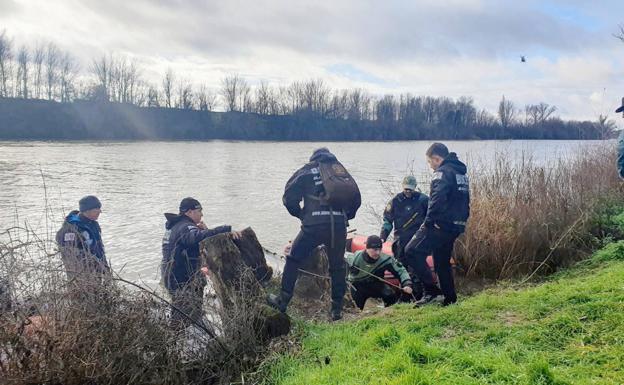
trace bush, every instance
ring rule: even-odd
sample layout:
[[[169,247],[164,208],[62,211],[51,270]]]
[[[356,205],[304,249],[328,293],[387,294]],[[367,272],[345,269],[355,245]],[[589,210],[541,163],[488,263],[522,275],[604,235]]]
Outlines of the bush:
[[[615,150],[613,146],[583,147],[573,159],[560,159],[545,166],[538,166],[532,158],[524,157],[518,164],[510,163],[507,155],[498,154],[494,162],[489,164],[479,163],[468,164],[471,178],[471,215],[465,235],[460,239],[456,248],[456,254],[470,277],[504,279],[530,273],[539,268],[541,273],[549,273],[586,255],[592,250],[596,236],[621,236],[622,228],[619,223],[605,223],[604,214],[622,206],[624,195],[620,190],[620,181],[615,168]],[[624,224],[624,217],[619,220]]]
[[[267,350],[267,343],[255,330],[254,324],[260,318],[257,294],[235,293],[230,296],[232,307],[225,309],[216,303],[208,304],[206,311],[210,316],[202,327],[192,327],[179,331],[169,327],[169,306],[156,291],[130,289],[127,282],[120,278],[102,280],[92,277],[69,284],[54,245],[36,236],[31,230],[15,228],[0,234],[0,302],[0,372],[3,384],[167,384],[228,384],[243,371],[255,367],[259,356]]]

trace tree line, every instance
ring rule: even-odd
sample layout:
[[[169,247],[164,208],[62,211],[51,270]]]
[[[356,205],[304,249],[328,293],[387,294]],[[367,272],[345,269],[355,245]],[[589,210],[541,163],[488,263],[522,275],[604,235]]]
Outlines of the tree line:
[[[612,137],[615,129],[615,123],[602,114],[594,121],[565,121],[559,117],[555,106],[542,102],[521,107],[503,96],[495,113],[476,107],[471,97],[461,97],[455,100],[447,97],[419,96],[408,94],[375,96],[364,89],[334,89],[321,79],[294,82],[285,86],[273,86],[264,81],[252,85],[247,79],[235,74],[224,76],[216,89],[203,84],[196,84],[168,69],[158,81],[148,80],[142,67],[136,59],[121,55],[109,54],[95,59],[85,68],[81,68],[76,58],[53,43],[38,43],[31,47],[25,45],[17,46],[4,30],[0,35],[0,98],[41,99],[63,103],[90,101],[96,103],[122,103],[144,108],[157,108],[214,112],[218,111],[244,113],[271,117],[287,116],[297,122],[298,130],[310,130],[328,121],[340,121],[338,125],[353,130],[353,138],[360,138],[359,128],[374,131],[376,139],[429,139],[433,138],[462,139],[524,138],[531,139],[600,139]],[[307,132],[295,136],[308,136]]]

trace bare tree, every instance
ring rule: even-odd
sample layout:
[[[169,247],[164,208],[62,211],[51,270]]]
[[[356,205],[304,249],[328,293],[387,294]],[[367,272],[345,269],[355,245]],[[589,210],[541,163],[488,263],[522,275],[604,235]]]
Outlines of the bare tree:
[[[608,116],[600,114],[598,118],[597,127],[600,139],[607,139],[611,137],[613,132],[617,129],[616,123],[612,120],[608,119]]]
[[[164,98],[165,103],[165,107],[172,108],[172,98],[175,76],[171,68],[169,68],[166,73],[162,81]]]
[[[17,60],[17,68],[15,86],[16,84],[16,91],[15,93],[17,97],[25,98],[25,99],[29,97],[28,86],[28,74],[30,57],[28,49],[26,46],[21,46],[18,51]]]
[[[41,97],[42,85],[42,80],[43,63],[45,59],[45,48],[43,44],[37,43],[34,50],[32,59],[34,74],[33,84],[34,90],[34,97],[38,99],[42,98]]]
[[[160,103],[159,98],[158,91],[155,87],[150,85],[148,89],[147,103],[147,107],[160,107]]]
[[[113,60],[112,55],[108,58],[104,55],[99,59],[94,60],[91,66],[91,70],[94,74],[97,80],[99,88],[105,95],[105,100],[110,100],[110,96],[111,68]]]
[[[536,105],[529,105],[525,106],[525,120],[527,125],[536,125],[541,124],[547,121],[554,113],[558,109],[555,107],[543,102]]]
[[[46,84],[46,88],[47,96],[48,100],[53,100],[55,88],[56,88],[58,80],[58,70],[61,53],[57,46],[53,43],[49,43],[46,49],[45,66]]]
[[[10,97],[9,90],[9,80],[11,76],[11,61],[13,57],[12,48],[12,41],[7,35],[4,29],[0,34],[0,97]]]
[[[329,101],[330,89],[327,87],[322,79],[316,79],[304,83],[302,87],[302,95],[303,107],[305,110],[323,115],[327,112]]]
[[[255,92],[255,102],[256,100],[254,111],[259,114],[265,115],[269,114],[270,108],[271,93],[271,89],[265,81],[262,81],[256,89]]]
[[[250,95],[250,88],[245,80],[237,75],[230,75],[223,78],[220,92],[224,102],[225,111],[243,111],[250,100],[249,93]]]
[[[180,80],[177,87],[178,91],[178,101],[176,107],[181,109],[188,110],[193,109],[193,99],[192,86],[188,80],[184,79],[185,80]]]
[[[503,96],[501,102],[499,103],[498,114],[499,119],[501,126],[505,129],[512,125],[515,119],[516,111],[514,104]]]
[[[197,98],[197,103],[199,110],[204,111],[214,111],[216,104],[217,97],[216,93],[205,85],[201,85],[195,93]]]
[[[74,81],[76,76],[78,72],[78,67],[77,63],[73,57],[69,53],[65,53],[60,56],[59,65],[60,69],[59,74],[60,90],[60,94],[61,102],[69,102],[72,100],[72,96],[74,92]]]

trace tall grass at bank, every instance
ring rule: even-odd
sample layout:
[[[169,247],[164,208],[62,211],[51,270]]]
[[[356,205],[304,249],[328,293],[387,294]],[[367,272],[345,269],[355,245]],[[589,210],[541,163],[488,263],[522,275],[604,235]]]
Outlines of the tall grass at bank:
[[[357,322],[334,324],[306,324],[301,350],[295,354],[276,357],[264,369],[265,383],[276,385],[305,384],[445,385],[518,384],[534,385],[595,384],[620,384],[624,383],[624,278],[624,241],[610,245],[576,267],[554,275],[544,284],[519,290],[494,288],[449,307],[430,306],[416,310],[407,305],[399,305]]]
[[[596,247],[600,246],[597,237],[608,236],[604,221],[600,218],[612,207],[624,208],[624,195],[620,189],[621,183],[615,167],[616,152],[614,144],[606,143],[600,146],[582,147],[570,159],[559,159],[544,166],[540,165],[530,157],[524,157],[518,162],[512,162],[506,154],[499,153],[491,163],[476,161],[468,164],[471,178],[471,214],[465,235],[461,237],[456,247],[456,253],[469,278],[507,279],[534,272],[548,273],[588,255]]]

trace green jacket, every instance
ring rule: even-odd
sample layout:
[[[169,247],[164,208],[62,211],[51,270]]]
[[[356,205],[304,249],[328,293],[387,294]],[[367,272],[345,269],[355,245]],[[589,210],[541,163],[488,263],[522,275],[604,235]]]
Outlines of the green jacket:
[[[400,280],[402,287],[411,286],[412,282],[410,277],[404,266],[393,257],[382,253],[376,261],[370,259],[363,249],[347,257],[347,261],[350,266],[348,279],[351,283],[371,281],[377,281],[371,274],[379,278],[383,278],[386,270],[391,272],[394,276]]]

